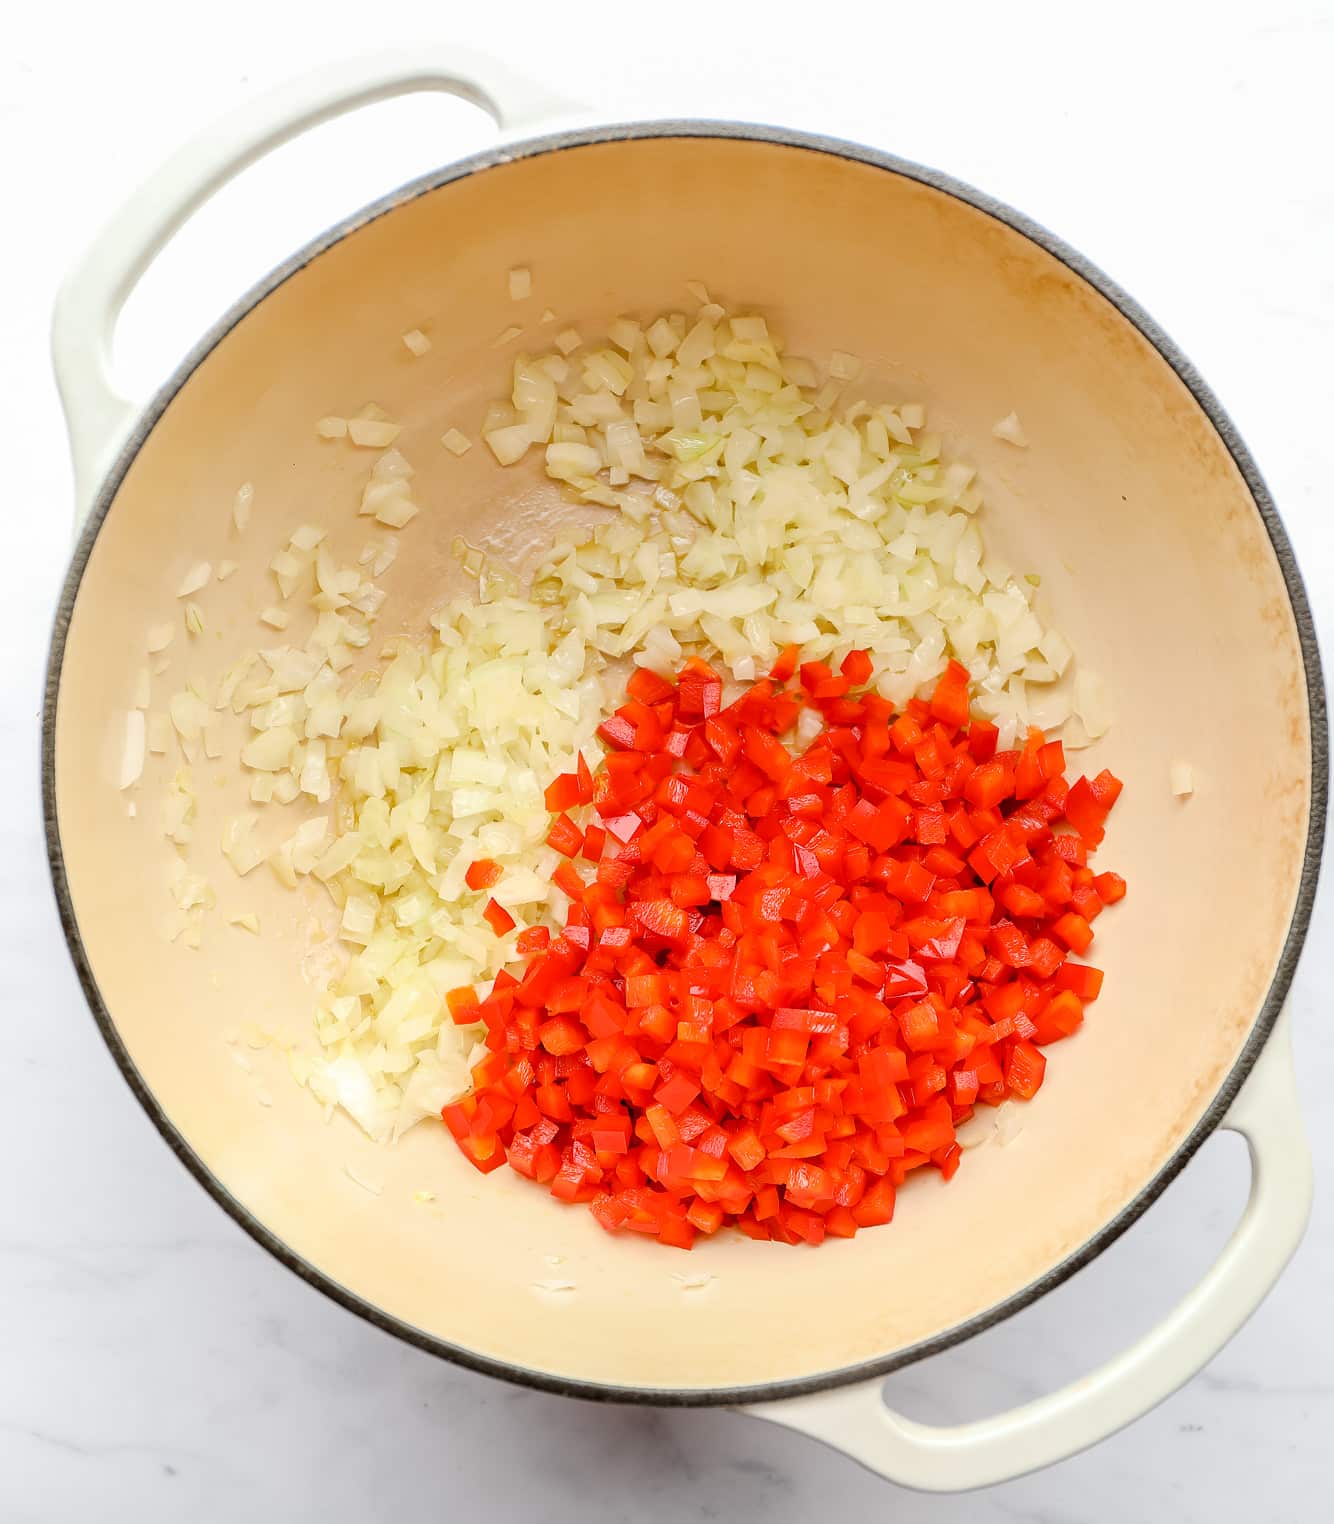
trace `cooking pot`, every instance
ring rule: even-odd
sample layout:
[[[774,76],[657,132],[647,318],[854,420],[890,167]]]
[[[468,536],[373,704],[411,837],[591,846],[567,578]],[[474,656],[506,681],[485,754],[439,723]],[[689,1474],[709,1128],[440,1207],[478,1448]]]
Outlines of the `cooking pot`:
[[[1207,1363],[1266,1295],[1302,1235],[1312,1189],[1282,1008],[1308,922],[1322,842],[1326,784],[1325,700],[1307,601],[1286,534],[1253,462],[1212,393],[1152,320],[1088,262],[1021,216],[950,179],[864,147],[775,128],[691,120],[536,129],[566,108],[484,59],[428,49],[356,60],[255,101],[174,157],[115,218],[63,288],[55,312],[54,354],[72,440],[82,527],[54,629],[44,723],[44,796],[52,876],[72,957],[102,1035],[158,1131],[212,1197],[283,1264],[354,1313],[426,1350],[484,1373],[584,1398],[678,1405],[725,1404],[825,1439],[896,1482],[941,1491],[991,1483],[1071,1454],[1141,1414]],[[203,768],[192,861],[221,899],[197,951],[161,932],[171,848],[157,822],[177,761],[154,755],[134,788],[118,788],[117,763],[150,622],[180,616],[176,593],[189,564],[236,559],[237,575],[204,591],[205,634],[174,641],[152,690],[157,708],[199,667],[215,675],[258,639],[270,557],[298,523],[316,521],[349,560],[365,537],[354,512],[369,456],[316,438],[314,420],[376,401],[400,422],[423,516],[405,531],[380,629],[421,633],[429,610],[462,585],[451,547],[456,536],[519,556],[573,511],[534,464],[502,472],[481,447],[457,460],[438,439],[453,424],[475,437],[487,399],[508,388],[501,332],[517,322],[534,348],[541,307],[583,327],[681,305],[685,279],[773,316],[797,354],[858,353],[868,375],[921,402],[982,475],[986,533],[1011,564],[1039,567],[1054,619],[1105,681],[1116,723],[1083,764],[1111,762],[1127,783],[1106,847],[1132,895],[1098,930],[1107,988],[1008,1146],[977,1146],[952,1184],[923,1180],[902,1191],[895,1225],[805,1251],[722,1234],[688,1257],[611,1236],[506,1170],[482,1180],[432,1125],[378,1148],[341,1115],[328,1122],[273,1049],[235,1040],[250,1022],[301,1032],[313,1002],[302,952],[315,903],[258,874],[236,881],[218,853],[219,826],[247,797],[241,769],[225,757]],[[107,356],[118,309],[158,249],[213,189],[269,148],[337,112],[413,90],[443,90],[485,105],[503,132],[497,146],[394,191],[296,253],[229,311],[146,407],[116,396]],[[883,1376],[1008,1317],[1069,1277],[1126,1231],[1218,1126],[1245,1134],[1254,1175],[1245,1216],[1218,1261],[1177,1310],[1129,1351],[1065,1391],[980,1423],[937,1430],[895,1415],[880,1400]],[[238,539],[228,510],[242,482],[254,484],[254,522]],[[1032,444],[1022,451],[992,437],[991,423],[1015,409]],[[511,266],[532,269],[536,299],[517,309],[505,284]],[[434,348],[414,360],[398,336],[426,323]],[[1194,771],[1194,796],[1174,798],[1168,775],[1183,760]],[[225,910],[257,912],[261,936],[227,925]]]

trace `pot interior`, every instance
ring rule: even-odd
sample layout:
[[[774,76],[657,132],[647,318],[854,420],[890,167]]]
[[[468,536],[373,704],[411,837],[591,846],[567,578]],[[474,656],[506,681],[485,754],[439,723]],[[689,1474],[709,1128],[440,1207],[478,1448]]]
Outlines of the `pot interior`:
[[[1288,933],[1304,861],[1312,788],[1307,684],[1291,603],[1265,524],[1222,438],[1166,361],[1119,310],[1072,269],[1001,220],[901,173],[796,144],[714,137],[654,136],[568,146],[497,164],[409,197],[308,260],[236,322],[178,387],[127,470],[92,544],[68,621],[55,722],[55,798],[70,901],[91,972],[119,1039],[168,1122],[240,1207],[323,1276],[384,1314],[474,1357],[576,1382],[702,1393],[771,1384],[894,1356],[1009,1299],[1078,1250],[1154,1180],[1211,1104],[1258,1017]],[[1112,766],[1127,782],[1100,861],[1126,874],[1132,893],[1097,929],[1106,988],[1077,1037],[1051,1050],[1047,1082],[1011,1143],[973,1149],[952,1184],[920,1179],[901,1191],[895,1224],[808,1252],[723,1235],[685,1256],[633,1238],[615,1238],[506,1170],[482,1179],[430,1123],[385,1151],[340,1115],[328,1122],[274,1051],[226,1040],[251,1022],[304,1038],[313,1005],[303,939],[320,910],[317,889],[286,892],[263,870],[239,882],[216,850],[220,823],[246,805],[235,720],[221,761],[200,765],[194,864],[219,894],[199,951],[164,940],[170,847],[157,824],[176,761],[150,756],[142,782],[123,795],[115,786],[120,737],[151,622],[181,618],[175,590],[193,561],[237,559],[240,571],[201,594],[206,633],[172,641],[154,709],[198,670],[215,676],[242,650],[267,643],[256,615],[274,598],[267,562],[300,522],[327,526],[334,551],[353,560],[367,535],[355,512],[373,454],[316,439],[313,421],[376,401],[400,422],[423,513],[403,534],[380,630],[424,633],[427,612],[463,584],[450,547],[457,534],[518,560],[571,512],[533,463],[502,472],[480,444],[460,460],[438,442],[450,425],[476,438],[485,403],[506,391],[514,347],[535,348],[568,322],[591,334],[612,317],[681,307],[691,278],[733,307],[762,309],[795,351],[824,362],[835,348],[863,356],[869,394],[925,402],[954,453],[978,466],[985,491],[984,534],[1012,565],[1038,570],[1051,616],[1107,684],[1116,723],[1077,767]],[[991,424],[1015,409],[1032,444],[1022,451],[993,439]],[[238,538],[229,508],[241,482],[255,484],[254,519]],[[510,302],[505,272],[520,264],[533,270],[533,299]],[[1194,766],[1194,798],[1172,797],[1168,769],[1178,759]],[[426,324],[434,348],[413,359],[399,335]],[[260,937],[226,923],[243,909],[259,912]]]

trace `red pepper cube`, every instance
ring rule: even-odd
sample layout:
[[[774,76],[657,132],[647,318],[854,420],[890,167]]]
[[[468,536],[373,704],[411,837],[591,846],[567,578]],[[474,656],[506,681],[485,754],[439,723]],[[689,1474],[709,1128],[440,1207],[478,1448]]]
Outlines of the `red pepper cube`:
[[[1083,1003],[1095,1000],[1100,992],[1104,976],[1101,970],[1088,965],[1077,964],[1067,961],[1055,972],[1054,981],[1059,989],[1072,991]]]
[[[502,872],[501,866],[491,859],[478,859],[471,864],[464,875],[467,887],[475,891],[490,888],[500,879]]]
[[[1076,912],[1071,911],[1060,916],[1051,926],[1052,934],[1078,955],[1085,952],[1093,940],[1093,932],[1086,919]]]
[[[964,787],[964,797],[971,804],[980,809],[994,808],[1014,793],[1015,785],[1015,773],[997,758],[980,764],[972,773]]]
[[[611,716],[599,725],[597,731],[598,736],[613,750],[622,751],[635,748],[636,734],[634,724],[619,713]]]
[[[1105,768],[1090,782],[1090,790],[1095,800],[1105,813],[1110,811],[1123,790],[1123,783]]]
[[[562,813],[556,816],[546,839],[548,844],[566,857],[573,858],[578,854],[583,846],[584,834],[568,815]]]
[[[565,773],[557,776],[547,787],[544,794],[544,802],[547,809],[553,813],[565,811],[581,802],[580,796],[581,792],[579,779],[576,773]]]
[[[1062,741],[1057,740],[1042,744],[1038,751],[1038,763],[1045,780],[1050,780],[1064,774],[1066,763]]]
[[[490,898],[483,912],[483,916],[491,927],[496,936],[503,936],[513,929],[516,923],[512,915],[493,898]]]
[[[969,726],[968,741],[968,751],[973,760],[980,763],[990,761],[996,752],[999,732],[997,726],[990,722],[974,719]]]
[[[527,928],[519,934],[516,940],[516,950],[520,956],[528,957],[548,947],[552,938],[549,928],[540,925]]]
[[[967,669],[956,661],[950,661],[945,672],[938,681],[930,701],[930,712],[933,718],[956,730],[969,722],[969,675]]]
[[[800,652],[797,644],[789,644],[783,648],[770,670],[768,676],[776,682],[785,682],[791,678],[796,670]]]
[[[676,693],[674,685],[665,678],[646,667],[637,667],[627,682],[627,692],[629,696],[643,703],[650,705],[673,699]]]
[[[1057,944],[1045,936],[1040,936],[1033,939],[1029,945],[1028,954],[1028,967],[1034,975],[1041,979],[1051,978],[1064,962],[1065,955]]]
[[[589,1142],[595,1152],[618,1154],[628,1154],[632,1132],[631,1119],[628,1114],[619,1111],[612,1114],[604,1114],[595,1121],[590,1129]]]
[[[700,1092],[700,1085],[685,1072],[678,1069],[670,1079],[663,1082],[654,1093],[655,1100],[676,1116],[685,1110]]]
[[[889,1177],[882,1177],[874,1182],[865,1192],[858,1203],[850,1209],[855,1222],[860,1227],[874,1226],[888,1224],[893,1218],[895,1203],[895,1188]]]
[[[1070,788],[1065,801],[1065,817],[1078,834],[1090,845],[1097,846],[1105,836],[1104,824],[1109,806],[1104,804],[1096,797],[1092,786],[1087,778],[1081,776]]]
[[[847,653],[840,665],[841,674],[854,686],[862,686],[870,681],[873,671],[873,666],[869,651],[862,649],[855,649]]]
[[[581,1051],[588,1040],[588,1033],[579,1022],[567,1015],[559,1015],[540,1024],[539,1031],[541,1044],[546,1051],[557,1057]]]
[[[475,990],[470,985],[447,991],[446,1001],[453,1023],[460,1025],[466,1025],[479,1021],[482,1016],[480,1002]]]
[[[685,1217],[678,1218],[666,1213],[660,1220],[657,1233],[658,1241],[664,1245],[690,1250],[693,1246],[695,1229]]]
[[[507,1163],[505,1150],[494,1133],[485,1138],[466,1137],[458,1140],[458,1146],[468,1160],[482,1173],[489,1173]]]
[[[934,1007],[926,1000],[912,1007],[898,1017],[898,1023],[903,1042],[915,1053],[934,1048],[940,1037],[939,1017]]]
[[[1005,1082],[1011,1093],[1023,1099],[1030,1099],[1041,1086],[1045,1072],[1046,1058],[1032,1043],[1022,1039],[1014,1039],[1004,1066]]]
[[[1080,1000],[1071,990],[1061,990],[1044,1007],[1035,1020],[1036,1034],[1035,1040],[1040,1043],[1048,1043],[1073,1034],[1083,1022],[1083,1009]]]
[[[574,901],[582,898],[586,885],[572,861],[565,861],[558,865],[552,876],[552,882]]]
[[[589,1204],[589,1210],[599,1225],[609,1232],[617,1232],[624,1226],[630,1210],[620,1198],[609,1194],[596,1196]]]

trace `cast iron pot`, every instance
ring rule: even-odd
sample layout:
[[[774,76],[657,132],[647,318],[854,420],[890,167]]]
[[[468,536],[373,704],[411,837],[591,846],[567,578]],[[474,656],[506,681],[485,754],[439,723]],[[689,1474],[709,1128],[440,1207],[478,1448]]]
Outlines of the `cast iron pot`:
[[[424,50],[357,60],[257,101],[180,153],[119,213],[63,289],[55,316],[55,357],[75,455],[82,526],[52,640],[44,732],[44,790],[51,868],[68,943],[101,1033],[154,1124],[204,1189],[280,1262],[356,1314],[433,1353],[488,1374],[586,1399],[732,1406],[820,1437],[897,1482],[939,1490],[985,1485],[1068,1455],[1137,1417],[1205,1365],[1266,1295],[1301,1237],[1312,1187],[1281,1011],[1309,919],[1321,847],[1326,785],[1324,697],[1307,601],[1285,532],[1249,454],[1203,381],[1145,313],[1086,261],[1026,219],[952,180],[867,148],[777,129],[690,120],[541,130],[563,107],[486,60]],[[413,632],[456,581],[455,535],[520,556],[569,511],[537,468],[500,472],[482,447],[458,461],[438,444],[450,423],[475,435],[485,401],[507,386],[498,333],[549,308],[576,326],[680,305],[685,278],[773,315],[796,353],[855,350],[883,383],[920,401],[981,470],[988,536],[1012,564],[1039,567],[1056,621],[1106,681],[1117,721],[1100,751],[1127,780],[1108,848],[1134,892],[1098,932],[1108,988],[1007,1148],[979,1146],[948,1188],[927,1180],[902,1191],[895,1226],[804,1252],[725,1235],[685,1258],[617,1239],[505,1171],[483,1180],[428,1126],[386,1152],[318,1109],[268,1052],[241,1067],[223,1036],[248,1019],[300,1027],[311,1004],[300,945],[312,907],[257,873],[239,887],[218,855],[218,825],[247,798],[238,766],[201,790],[193,861],[234,908],[259,911],[260,939],[212,918],[199,952],[160,934],[171,848],[156,829],[160,797],[177,763],[155,758],[129,793],[117,789],[116,764],[149,622],[180,615],[175,590],[191,562],[237,558],[241,571],[203,594],[209,672],[259,641],[269,558],[297,524],[315,518],[349,559],[365,537],[353,511],[367,456],[315,439],[313,420],[376,400],[400,421],[423,513],[388,579],[390,620]],[[429,88],[484,103],[503,131],[500,145],[393,192],[295,254],[232,309],[145,407],[117,398],[107,379],[109,335],[124,298],[158,249],[210,192],[258,155],[326,117],[377,99]],[[1254,1174],[1246,1214],[1215,1266],[1170,1317],[1134,1347],[1070,1389],[993,1419],[945,1430],[907,1421],[882,1405],[881,1377],[996,1323],[1059,1284],[1116,1240],[1220,1125],[1246,1135]],[[241,481],[255,484],[255,523],[237,540],[228,508]],[[1033,445],[1022,452],[992,439],[991,422],[1015,408]],[[182,686],[196,648],[180,637],[154,701]],[[534,271],[535,299],[517,309],[504,276],[516,264]],[[435,344],[425,360],[408,357],[398,335],[427,321]],[[1184,805],[1167,786],[1173,760],[1193,765],[1197,791]],[[715,1278],[685,1289],[672,1273],[689,1268]]]

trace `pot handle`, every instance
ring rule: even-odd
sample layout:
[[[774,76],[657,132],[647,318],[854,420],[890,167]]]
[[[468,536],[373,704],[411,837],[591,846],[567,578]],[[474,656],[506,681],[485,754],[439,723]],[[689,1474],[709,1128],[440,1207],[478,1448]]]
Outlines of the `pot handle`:
[[[122,305],[158,253],[191,215],[230,179],[270,151],[303,132],[352,109],[409,93],[440,90],[482,106],[504,132],[578,109],[572,103],[517,76],[495,60],[464,49],[423,44],[341,61],[283,84],[229,113],[178,150],[121,207],[63,282],[54,307],[52,335],[53,362],[69,432],[76,484],[76,532],[89,511],[96,491],[129,432],[138,406],[118,393],[110,376],[111,341]]]
[[[1248,1319],[1272,1287],[1301,1239],[1309,1214],[1312,1192],[1312,1164],[1298,1107],[1288,1017],[1283,1012],[1245,1085],[1220,1124],[1246,1137],[1252,1170],[1251,1194],[1240,1222],[1212,1268],[1176,1309],[1130,1349],[1063,1390],[1000,1415],[953,1427],[934,1427],[905,1418],[884,1406],[879,1379],[805,1397],[749,1406],[740,1411],[810,1435],[849,1455],[872,1471],[901,1485],[929,1492],[962,1491],[1007,1481],[1074,1455],[1139,1418],[1199,1372]]]

